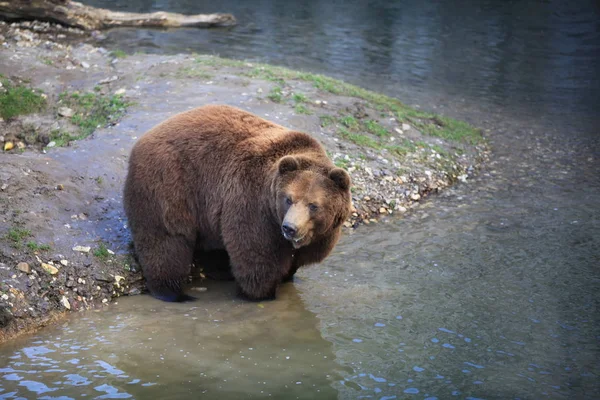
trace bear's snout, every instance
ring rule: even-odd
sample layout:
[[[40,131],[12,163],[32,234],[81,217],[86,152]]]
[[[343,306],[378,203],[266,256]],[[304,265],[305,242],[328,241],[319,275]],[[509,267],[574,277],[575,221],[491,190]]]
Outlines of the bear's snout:
[[[297,231],[297,230],[296,226],[288,222],[284,222],[282,225],[282,230],[284,237],[288,240],[292,240],[296,237]]]

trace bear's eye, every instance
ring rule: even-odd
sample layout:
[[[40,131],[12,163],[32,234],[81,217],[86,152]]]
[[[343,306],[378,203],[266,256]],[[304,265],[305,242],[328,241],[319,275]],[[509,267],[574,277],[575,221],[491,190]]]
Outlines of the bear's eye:
[[[286,197],[285,200],[286,205],[290,206],[294,203],[293,202],[290,197]]]
[[[315,212],[318,211],[319,207],[315,204],[311,203],[309,204],[309,208],[311,212]]]

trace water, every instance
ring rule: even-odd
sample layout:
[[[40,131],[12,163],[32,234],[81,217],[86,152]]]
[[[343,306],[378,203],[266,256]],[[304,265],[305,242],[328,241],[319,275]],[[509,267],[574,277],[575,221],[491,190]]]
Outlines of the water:
[[[122,299],[107,311],[74,316],[68,323],[4,345],[0,350],[0,397],[77,398],[182,398],[202,395],[208,398],[440,398],[481,399],[599,398],[600,317],[598,311],[600,284],[600,197],[598,117],[599,23],[597,3],[564,4],[556,2],[483,2],[467,8],[466,2],[413,2],[335,4],[315,1],[299,4],[252,1],[203,4],[199,2],[127,2],[129,10],[149,10],[166,4],[178,11],[232,11],[242,24],[234,29],[162,31],[119,30],[108,33],[108,41],[121,49],[139,42],[143,50],[170,51],[192,47],[198,51],[270,61],[325,72],[470,121],[488,129],[494,152],[492,161],[475,181],[454,187],[405,218],[366,227],[346,236],[326,263],[303,271],[297,283],[284,285],[277,301],[258,304],[236,300],[232,284],[208,282],[197,304],[167,305],[144,296]]]

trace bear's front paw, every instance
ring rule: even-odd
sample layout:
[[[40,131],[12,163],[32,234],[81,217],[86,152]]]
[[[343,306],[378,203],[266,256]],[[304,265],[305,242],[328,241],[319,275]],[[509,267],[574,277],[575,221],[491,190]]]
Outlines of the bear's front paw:
[[[252,290],[248,290],[238,283],[237,288],[237,295],[241,298],[248,301],[268,301],[275,300],[276,296],[276,284],[271,288],[267,289],[257,288],[252,288]]]

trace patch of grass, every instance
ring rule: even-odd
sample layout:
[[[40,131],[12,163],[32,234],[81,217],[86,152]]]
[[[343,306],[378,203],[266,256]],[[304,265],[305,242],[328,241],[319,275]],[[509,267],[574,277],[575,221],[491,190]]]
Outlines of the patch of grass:
[[[97,176],[95,179],[96,183],[100,185],[103,183],[103,178],[101,176]]]
[[[320,118],[320,126],[324,128],[329,126],[335,123],[335,118],[329,115],[322,115],[318,118]]]
[[[47,57],[42,57],[41,59],[42,63],[44,63],[46,65],[52,66],[54,63],[55,62],[51,59]]]
[[[34,241],[30,241],[25,245],[32,251],[47,251],[51,249],[50,245],[44,244],[39,244]]]
[[[65,92],[60,94],[59,99],[61,103],[73,109],[75,113],[71,118],[71,122],[80,127],[80,135],[75,138],[80,139],[87,137],[97,129],[110,123],[115,123],[124,113],[129,103],[124,100],[122,95],[103,95],[99,93],[90,92],[82,94],[78,93],[67,93]]]
[[[481,131],[464,122],[417,110],[407,106],[397,99],[361,88],[333,78],[317,74],[295,71],[281,67],[255,63],[250,66],[247,62],[211,56],[202,56],[196,61],[207,65],[252,68],[244,74],[248,76],[276,82],[282,86],[286,80],[299,80],[311,83],[317,89],[334,94],[362,99],[368,102],[370,106],[386,115],[391,112],[396,115],[399,121],[409,123],[425,134],[443,138],[447,140],[475,144],[480,143],[484,140]]]
[[[344,116],[339,119],[339,122],[347,128],[352,129],[354,130],[359,128],[359,124],[355,117],[348,115],[349,116]]]
[[[377,141],[367,136],[361,134],[355,133],[349,131],[343,127],[338,128],[338,134],[342,137],[360,146],[370,147],[374,149],[381,149],[382,145]]]
[[[13,227],[9,229],[9,230],[6,236],[7,239],[11,241],[13,246],[17,248],[20,248],[24,239],[31,236],[31,231],[23,228],[17,227]]]
[[[296,113],[300,114],[311,115],[312,113],[305,105],[301,104],[296,104],[295,109]]]
[[[199,79],[208,80],[212,79],[212,75],[206,72],[196,68],[192,67],[182,67],[175,73],[176,77],[181,78],[195,78]]]
[[[127,57],[127,53],[125,51],[118,49],[117,49],[110,52],[110,55],[115,58],[125,58]]]
[[[2,87],[0,87],[0,117],[6,120],[21,115],[30,114],[44,110],[46,106],[46,100],[39,92],[29,87],[22,85],[13,85],[8,79],[4,79],[0,74],[0,82],[2,83]]]
[[[55,146],[60,147],[67,146],[71,141],[80,139],[80,137],[71,135],[70,133],[58,130],[53,130],[50,134],[50,141],[54,141],[55,142]]]
[[[347,160],[344,158],[337,158],[334,162],[334,164],[338,167],[343,169],[347,169],[349,164],[349,160]]]
[[[283,95],[281,87],[276,87],[272,89],[267,97],[272,101],[276,103],[281,103],[283,100]]]
[[[306,103],[309,101],[307,97],[304,94],[300,93],[294,93],[292,97],[295,103]]]
[[[379,137],[386,137],[390,136],[390,133],[381,125],[376,121],[372,120],[367,120],[364,125],[367,131]]]
[[[106,246],[103,242],[100,242],[98,246],[98,247],[93,250],[93,255],[101,260],[107,260],[110,255],[110,254],[107,247]]]

